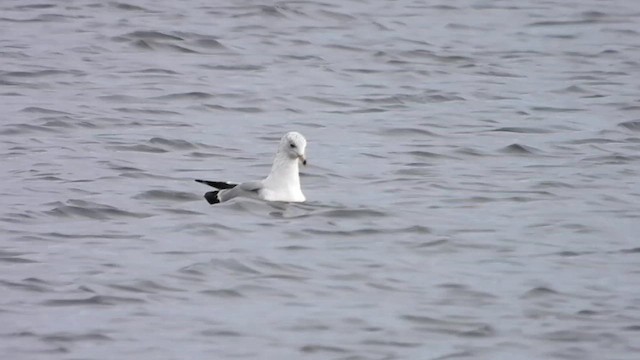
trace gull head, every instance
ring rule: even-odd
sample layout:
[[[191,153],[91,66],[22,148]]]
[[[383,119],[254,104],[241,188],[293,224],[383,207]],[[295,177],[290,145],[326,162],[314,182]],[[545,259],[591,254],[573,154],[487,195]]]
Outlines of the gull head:
[[[307,142],[303,135],[297,132],[288,132],[282,137],[279,148],[279,152],[285,154],[288,158],[293,159],[299,159],[303,165],[306,165],[306,157],[305,153]]]

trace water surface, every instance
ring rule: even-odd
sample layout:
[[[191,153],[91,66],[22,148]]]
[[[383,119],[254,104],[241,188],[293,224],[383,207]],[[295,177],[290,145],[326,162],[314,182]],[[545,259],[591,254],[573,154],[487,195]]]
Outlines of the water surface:
[[[4,1],[0,7],[1,182],[0,240],[0,354],[12,359],[473,359],[635,359],[640,348],[640,242],[640,199],[639,4],[627,1],[348,1],[218,2],[198,1],[60,2]],[[207,190],[193,178],[240,181],[266,176],[280,135],[292,129],[307,136],[309,164],[301,176],[308,203],[287,205],[241,201],[210,207],[201,196]]]

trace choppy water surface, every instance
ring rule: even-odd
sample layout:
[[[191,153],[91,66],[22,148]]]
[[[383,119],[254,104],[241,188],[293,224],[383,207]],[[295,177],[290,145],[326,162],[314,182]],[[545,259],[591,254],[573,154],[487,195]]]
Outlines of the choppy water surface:
[[[636,359],[640,350],[640,85],[640,3],[632,1],[281,1],[115,1],[36,1],[3,1],[0,7],[1,210],[0,215],[0,353],[7,359]],[[309,202],[298,206],[240,201],[211,208],[201,197],[207,189],[192,179],[249,180],[266,176],[280,135],[293,129],[306,135],[310,165],[303,170],[302,185]]]

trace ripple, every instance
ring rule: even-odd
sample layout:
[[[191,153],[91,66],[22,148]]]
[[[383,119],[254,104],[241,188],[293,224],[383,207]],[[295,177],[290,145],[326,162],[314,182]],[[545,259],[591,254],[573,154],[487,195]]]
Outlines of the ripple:
[[[183,268],[183,270],[190,271],[196,271],[209,269],[213,269],[220,270],[233,273],[248,274],[256,275],[261,273],[261,272],[237,260],[233,259],[214,259],[207,263],[200,263],[196,264]]]
[[[544,339],[549,341],[560,342],[589,342],[598,341],[601,337],[597,334],[593,334],[588,332],[576,330],[557,330],[544,333],[540,337]]]
[[[15,257],[11,256],[13,257],[0,257],[0,262],[9,263],[20,264],[33,263],[37,263],[37,261],[24,258],[20,257]]]
[[[350,104],[332,99],[322,97],[314,96],[301,96],[300,99],[301,99],[321,104],[334,106],[345,107],[351,106]]]
[[[78,76],[85,75],[85,73],[80,71],[74,70],[59,70],[50,69],[46,70],[24,71],[5,72],[2,75],[10,77],[31,78],[45,77],[63,75],[69,75]]]
[[[500,149],[500,152],[507,153],[505,154],[522,155],[528,155],[537,154],[541,152],[537,149],[533,147],[515,143]]]
[[[230,71],[254,71],[263,70],[264,68],[263,66],[246,64],[224,65],[211,65],[206,64],[200,66],[207,69],[215,70]]]
[[[24,290],[32,292],[39,292],[37,293],[49,292],[50,290],[45,284],[36,282],[30,279],[26,279],[21,282],[15,282],[3,280],[0,280],[0,284],[8,288],[15,288],[19,290]],[[2,259],[0,256],[0,262]]]
[[[375,210],[367,209],[336,209],[332,210],[320,211],[313,214],[315,216],[321,216],[331,218],[359,218],[366,217],[364,218],[377,217],[384,217],[389,215],[384,212]]]
[[[584,111],[584,109],[570,108],[551,107],[549,106],[537,106],[535,107],[531,107],[531,110],[535,111],[546,112],[558,113],[573,112],[577,112]]]
[[[128,284],[112,284],[107,286],[113,289],[136,293],[153,293],[164,292],[168,291],[173,292],[183,291],[183,290],[176,288],[162,285],[156,282],[148,280],[140,280],[138,281],[134,281]]]
[[[233,289],[217,289],[215,290],[207,290],[201,291],[201,293],[212,296],[216,297],[225,298],[239,298],[244,296],[238,291]]]
[[[116,2],[110,2],[109,4],[113,7],[118,9],[121,10],[130,11],[134,11],[149,12],[149,10],[145,8],[139,6],[126,3]]]
[[[623,253],[640,253],[640,247],[636,247],[634,248],[624,249],[620,251]]]
[[[110,146],[108,147],[114,150],[137,152],[152,153],[165,153],[169,151],[159,147],[142,144],[137,145],[126,145]]]
[[[116,218],[144,218],[150,216],[150,215],[143,213],[138,213],[126,211],[113,206],[101,204],[80,200],[70,200],[65,204],[58,202],[55,205],[52,209],[44,212],[48,215],[56,217],[75,217],[97,219],[102,220]]]
[[[547,21],[542,21],[534,22],[527,25],[533,27],[552,27],[565,26],[586,25],[593,24],[599,21],[588,19],[584,19],[582,20],[573,20],[557,21],[553,20]]]
[[[418,329],[422,331],[450,334],[454,334],[463,337],[492,337],[496,335],[496,331],[488,324],[476,322],[469,322],[458,320],[452,321],[417,315],[402,315],[402,319],[419,326]]]
[[[92,342],[101,341],[112,341],[113,339],[108,336],[101,333],[91,333],[77,334],[65,332],[61,332],[52,334],[42,335],[38,336],[42,341],[47,342],[71,342],[88,341]]]
[[[160,40],[183,41],[184,39],[180,37],[163,33],[159,31],[134,31],[120,36],[116,39],[123,39],[121,38],[129,39]]]
[[[51,306],[68,306],[91,305],[109,306],[114,305],[127,304],[131,304],[144,303],[145,301],[141,299],[125,297],[111,296],[96,295],[88,298],[78,299],[53,299],[45,301],[42,305]]]
[[[450,158],[450,156],[445,155],[427,151],[416,150],[412,151],[404,152],[403,154],[411,155],[411,156],[419,158]]]
[[[180,202],[201,200],[202,197],[192,193],[184,192],[173,191],[163,190],[149,190],[139,194],[133,197],[136,199],[157,200],[168,200]]]
[[[423,346],[423,343],[417,342],[412,342],[394,341],[386,339],[369,339],[362,341],[362,344],[367,345],[379,346],[388,347],[411,348],[419,347]]]
[[[141,108],[119,107],[121,108],[116,108],[117,111],[124,113],[139,114],[162,115],[180,115],[180,113],[174,111],[158,109],[156,108],[146,108],[148,109]]]
[[[209,49],[221,49],[226,47],[218,40],[213,38],[212,38],[201,38],[194,41],[197,46]]]
[[[345,353],[350,352],[345,348],[340,347],[336,346],[326,345],[311,344],[301,346],[300,351],[304,353]]]
[[[234,331],[226,330],[216,330],[210,329],[199,332],[204,336],[215,337],[215,338],[222,337],[239,337],[243,336],[242,333]]]
[[[435,133],[424,129],[416,128],[393,128],[389,129],[379,132],[383,135],[388,136],[409,136],[413,137],[418,136],[427,136],[432,137],[437,136]]]
[[[571,184],[559,181],[543,181],[538,183],[534,186],[537,188],[573,188],[576,186]]]
[[[630,130],[636,131],[640,131],[640,120],[634,120],[632,121],[628,121],[619,123],[618,126],[620,126]]]
[[[482,156],[487,156],[487,154],[477,149],[466,147],[460,147],[455,150],[456,153],[463,155],[467,155],[479,157]]]
[[[202,92],[188,92],[186,93],[177,93],[165,95],[152,98],[159,100],[199,100],[208,99],[214,97],[214,96],[208,93]]]
[[[37,125],[19,124],[10,124],[6,125],[4,129],[0,130],[0,135],[21,135],[33,133],[59,133],[63,131],[58,127],[53,127]]]
[[[527,299],[536,298],[546,297],[560,294],[558,292],[550,288],[546,287],[536,287],[529,290],[524,294],[520,297]]]
[[[27,107],[22,109],[21,112],[32,113],[51,115],[72,115],[68,113],[63,111],[62,111],[45,108],[32,106],[31,107]]]
[[[503,127],[495,129],[491,130],[491,131],[496,132],[503,132],[522,133],[543,134],[552,132],[552,131],[544,129],[533,128],[521,127]]]
[[[192,149],[196,147],[195,145],[185,140],[179,139],[165,139],[167,138],[154,137],[149,140],[149,144],[150,143],[154,145],[159,145],[167,147],[174,149],[182,150],[187,149]]]
[[[264,111],[260,108],[256,107],[233,107],[218,105],[208,104],[203,105],[209,109],[227,111],[231,112],[250,113],[259,113]]]

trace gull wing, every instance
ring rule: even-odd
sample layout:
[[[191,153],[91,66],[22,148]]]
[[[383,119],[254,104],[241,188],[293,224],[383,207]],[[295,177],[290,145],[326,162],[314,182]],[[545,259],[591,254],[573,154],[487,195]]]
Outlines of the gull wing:
[[[261,192],[264,187],[262,181],[253,181],[251,182],[242,183],[229,188],[216,191],[208,192],[205,194],[205,198],[210,204],[214,204],[227,201],[237,197],[242,197],[258,199],[262,199]]]
[[[238,184],[226,182],[217,181],[213,181],[197,179],[194,181],[205,184],[220,190],[233,188],[234,187],[238,185]]]

